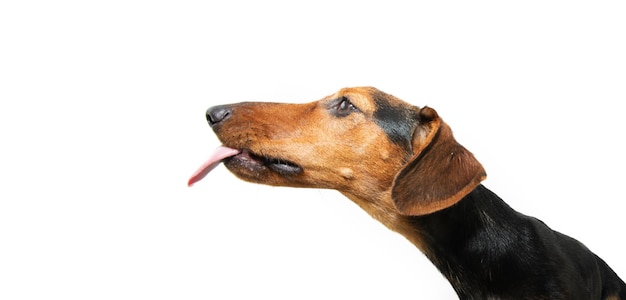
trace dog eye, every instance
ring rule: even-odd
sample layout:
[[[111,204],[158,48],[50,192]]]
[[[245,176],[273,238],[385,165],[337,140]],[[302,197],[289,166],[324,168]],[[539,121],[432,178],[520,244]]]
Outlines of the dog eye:
[[[351,103],[347,97],[342,97],[336,100],[335,100],[332,106],[332,108],[337,116],[345,116],[349,114],[354,111],[358,110],[358,108]]]

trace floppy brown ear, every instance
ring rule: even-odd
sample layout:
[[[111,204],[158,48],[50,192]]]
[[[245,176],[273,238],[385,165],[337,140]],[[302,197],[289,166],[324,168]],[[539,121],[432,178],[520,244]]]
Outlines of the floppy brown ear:
[[[397,209],[402,215],[423,215],[432,213],[451,206],[459,201],[476,187],[486,178],[486,174],[482,166],[468,150],[456,142],[448,125],[443,122],[434,109],[425,106],[420,112],[420,122],[413,135],[413,155],[409,162],[397,174],[392,187],[392,198]]]

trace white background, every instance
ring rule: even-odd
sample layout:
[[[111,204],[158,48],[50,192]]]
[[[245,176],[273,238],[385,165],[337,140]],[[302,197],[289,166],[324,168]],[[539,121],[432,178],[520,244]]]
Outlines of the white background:
[[[401,236],[388,230],[337,192],[260,186],[239,181],[221,166],[193,188],[186,188],[186,180],[219,144],[204,120],[205,109],[212,105],[248,100],[296,102],[314,101],[347,86],[372,85],[414,104],[432,106],[451,125],[458,139],[480,159],[490,176],[484,183],[517,210],[538,217],[554,228],[580,240],[609,263],[624,279],[626,268],[623,246],[624,210],[624,102],[626,95],[626,8],[623,1],[489,1],[430,2],[314,1],[122,1],[2,1],[0,14],[0,299],[455,299],[451,287],[423,255]]]

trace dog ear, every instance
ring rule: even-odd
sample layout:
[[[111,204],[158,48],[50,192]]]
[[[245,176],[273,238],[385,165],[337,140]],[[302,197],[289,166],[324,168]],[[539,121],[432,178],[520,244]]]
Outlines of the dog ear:
[[[414,131],[412,143],[413,149],[413,156],[395,177],[392,188],[392,198],[397,210],[404,215],[423,215],[432,213],[451,206],[459,201],[476,187],[486,178],[486,174],[482,166],[475,158],[472,153],[456,142],[448,125],[443,122],[434,109],[425,107],[420,110],[420,120]]]

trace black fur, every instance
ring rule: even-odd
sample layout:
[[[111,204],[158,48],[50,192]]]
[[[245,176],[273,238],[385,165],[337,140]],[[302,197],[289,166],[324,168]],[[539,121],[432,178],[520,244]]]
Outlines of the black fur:
[[[374,92],[373,95],[376,107],[374,114],[374,121],[385,133],[391,141],[406,148],[410,148],[410,144],[412,137],[413,129],[417,123],[418,118],[418,114],[401,106],[392,106],[389,102],[385,100],[388,96],[380,92]]]
[[[424,242],[431,247],[429,258],[451,283],[461,299],[536,299],[541,295],[541,299],[603,299],[608,296],[617,295],[622,299],[626,299],[626,285],[604,262],[579,242],[567,236],[552,230],[538,219],[518,213],[483,185],[479,186],[454,206],[429,215],[408,217],[425,238]]]

